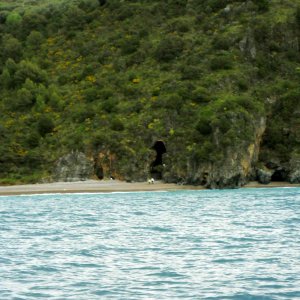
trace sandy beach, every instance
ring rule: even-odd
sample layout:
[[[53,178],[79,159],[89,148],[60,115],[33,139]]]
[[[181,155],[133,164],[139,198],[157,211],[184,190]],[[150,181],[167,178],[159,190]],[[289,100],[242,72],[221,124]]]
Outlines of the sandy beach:
[[[158,191],[187,190],[193,189],[194,190],[205,189],[200,186],[193,186],[172,184],[168,184],[160,182],[155,182],[154,184],[150,184],[146,182],[139,182],[131,183],[115,180],[104,180],[100,181],[94,180],[87,180],[89,181],[69,182],[60,182],[37,184],[16,185],[10,186],[0,186],[0,195],[9,195],[32,194],[57,193],[90,193],[113,192],[123,192],[146,191]]]
[[[156,182],[153,184],[149,184],[146,182],[139,182],[131,183],[115,180],[104,180],[100,181],[94,180],[87,180],[89,181],[69,182],[60,182],[37,184],[16,185],[10,186],[0,186],[0,195],[10,195],[33,194],[60,193],[80,193],[123,192],[146,191],[164,191],[187,190],[201,190],[206,189],[202,186],[182,185],[172,184],[168,184],[161,182]],[[281,187],[300,187],[300,184],[290,184],[286,182],[273,182],[266,185],[260,184],[257,182],[251,182],[244,187],[246,188],[258,188]]]

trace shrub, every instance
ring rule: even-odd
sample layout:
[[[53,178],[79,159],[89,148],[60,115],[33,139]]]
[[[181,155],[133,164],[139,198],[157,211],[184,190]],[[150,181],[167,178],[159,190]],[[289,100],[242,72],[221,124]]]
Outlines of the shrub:
[[[168,95],[165,98],[165,107],[169,109],[177,109],[175,110],[179,111],[183,103],[183,101],[182,97],[178,94],[174,94],[176,93]]]
[[[268,11],[269,10],[270,0],[253,0],[253,1],[257,6],[259,11],[264,12]]]
[[[241,77],[239,79],[238,77],[237,84],[237,85],[240,91],[247,91],[249,87],[249,80],[248,82],[245,78]]]
[[[253,24],[253,30],[254,28],[253,34],[254,32],[254,38],[259,44],[264,45],[266,44],[269,39],[271,35],[270,28],[271,28],[270,24],[267,23],[269,22],[259,20]]]
[[[206,161],[210,160],[211,154],[213,153],[214,149],[214,145],[209,141],[204,141],[204,142],[198,145],[198,147],[193,150],[192,156],[193,160],[197,161],[198,162],[203,162],[201,161],[208,162]]]
[[[106,100],[113,96],[114,95],[114,91],[111,88],[107,87],[105,88],[104,88],[98,92],[99,98],[102,100]]]
[[[192,100],[198,103],[206,103],[210,101],[209,94],[208,90],[205,87],[199,86],[192,92]]]
[[[201,117],[198,121],[196,125],[196,127],[197,131],[203,135],[210,135],[212,132],[211,122],[209,118],[203,117]]]
[[[174,21],[173,21],[169,24],[167,26],[168,31],[171,32],[177,32],[184,33],[188,32],[190,28],[190,24],[185,20],[178,19]]]
[[[280,66],[281,61],[275,58],[277,57],[272,57],[271,55],[259,53],[256,57],[256,64],[258,68],[258,75],[263,78],[272,77],[273,74],[277,71]]]
[[[118,118],[114,118],[111,122],[111,129],[115,131],[122,131],[124,130],[124,126],[123,122],[119,119]]]
[[[224,114],[220,116],[216,119],[214,120],[213,125],[215,127],[219,128],[220,130],[223,134],[227,132],[230,129],[232,121],[231,119],[232,117],[230,113],[224,113]]]
[[[90,87],[92,88],[88,88],[83,92],[84,98],[85,98],[87,102],[91,102],[95,101],[98,97],[98,92],[96,88],[94,87]]]
[[[133,16],[135,12],[134,7],[131,5],[126,3],[126,4],[120,6],[120,2],[117,10],[116,11],[116,16],[117,20],[122,21],[123,21]]]
[[[201,69],[197,66],[189,65],[185,65],[181,67],[181,74],[183,80],[194,80],[199,79],[199,78],[201,74]]]
[[[169,36],[162,40],[161,40],[157,47],[155,51],[155,57],[158,61],[167,62],[179,56],[183,50],[184,44],[182,39],[176,36]]]
[[[52,119],[47,116],[42,116],[39,120],[37,124],[37,129],[40,135],[43,137],[47,134],[52,132],[55,126],[53,121],[52,120]]]
[[[117,110],[118,100],[115,98],[112,97],[107,99],[102,103],[102,109],[108,113],[116,112]]]
[[[167,5],[168,9],[167,12],[169,16],[177,16],[182,15],[185,11],[187,3],[187,0],[169,0],[167,1]]]
[[[217,11],[221,9],[226,7],[228,1],[226,0],[211,0],[207,1],[207,4],[206,4],[208,8],[209,8],[213,11]]]
[[[127,55],[135,52],[138,48],[140,44],[140,40],[138,36],[130,36],[126,38],[121,40],[121,50],[122,54]]]
[[[232,68],[232,61],[230,56],[226,55],[221,55],[219,56],[213,57],[211,61],[210,62],[210,66],[212,70],[230,69]]]
[[[38,132],[34,131],[30,131],[26,139],[26,144],[31,148],[35,148],[39,145],[40,139],[40,134],[39,136]]]
[[[232,44],[232,41],[231,41],[227,38],[223,36],[218,36],[213,40],[212,44],[214,49],[219,50],[228,50]]]

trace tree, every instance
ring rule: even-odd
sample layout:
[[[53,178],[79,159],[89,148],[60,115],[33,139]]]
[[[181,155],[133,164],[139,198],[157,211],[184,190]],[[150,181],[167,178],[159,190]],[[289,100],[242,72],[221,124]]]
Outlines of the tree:
[[[28,61],[22,60],[18,66],[18,70],[16,72],[14,77],[17,84],[21,84],[25,82],[27,78],[28,78],[34,82],[39,83],[43,83],[47,81],[47,76],[46,72],[40,69],[37,65],[30,61]]]
[[[3,43],[3,47],[1,51],[4,59],[12,58],[13,60],[18,61],[21,59],[22,51],[22,45],[20,41],[16,38],[9,34],[5,34],[2,39]]]
[[[27,38],[26,42],[29,47],[34,50],[40,49],[39,48],[44,39],[43,35],[39,32],[34,30],[33,29]]]
[[[9,88],[11,85],[12,81],[11,76],[7,68],[4,68],[0,78],[1,78],[1,86],[5,88]]]
[[[16,100],[15,98],[15,103],[13,104],[13,108],[22,110],[24,109],[32,106],[34,101],[34,97],[32,93],[28,89],[24,88],[22,88],[18,90]]]
[[[17,27],[21,24],[22,20],[22,17],[17,12],[13,12],[9,14],[6,19],[6,23],[9,27],[13,28],[13,29]]]

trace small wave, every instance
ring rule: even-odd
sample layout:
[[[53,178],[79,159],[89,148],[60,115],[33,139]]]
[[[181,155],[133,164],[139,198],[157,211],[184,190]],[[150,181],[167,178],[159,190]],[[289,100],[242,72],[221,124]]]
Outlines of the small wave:
[[[40,272],[44,272],[51,273],[49,272],[53,273],[57,273],[61,271],[60,270],[54,267],[48,266],[34,266],[33,265],[32,270]]]
[[[94,291],[93,294],[97,296],[107,296],[115,294],[116,293],[109,290],[96,290],[98,291]]]
[[[151,227],[143,227],[143,229],[150,230],[150,231],[165,232],[167,233],[175,231],[173,229],[165,227],[153,226]]]
[[[186,278],[186,275],[183,275],[173,271],[162,271],[160,272],[148,274],[148,276],[161,277],[178,278]]]
[[[300,291],[298,290],[296,291],[287,291],[283,293],[274,293],[274,297],[275,296],[281,297],[281,299],[300,299]]]
[[[258,262],[271,263],[280,261],[280,259],[276,257],[271,257],[267,258],[259,258],[255,260]]]
[[[204,299],[207,300],[219,300],[223,299],[238,300],[274,300],[274,298],[272,297],[267,296],[263,295],[254,295],[246,293],[245,294],[239,293],[238,294],[230,296],[214,297],[208,297]]]
[[[281,284],[268,284],[266,285],[259,285],[258,287],[262,289],[269,289],[267,290],[272,289],[280,289],[285,288],[285,286]]]
[[[102,267],[98,264],[88,263],[81,263],[71,262],[67,262],[69,263],[64,263],[65,266],[77,267],[82,268],[97,268]]]
[[[12,264],[13,263],[12,260],[5,258],[1,258],[0,256],[0,264],[5,264],[3,265],[8,264]]]
[[[52,295],[44,293],[38,292],[28,292],[20,295],[24,296],[23,295],[27,297],[34,298],[44,298],[49,299],[53,296]],[[14,299],[18,299],[20,298],[16,298]],[[21,297],[20,299],[22,299]]]
[[[257,281],[272,282],[277,282],[278,280],[277,278],[273,277],[269,276],[271,277],[265,277],[255,276],[253,277],[247,277],[243,279],[246,281]]]
[[[232,263],[245,262],[246,260],[242,258],[223,258],[221,259],[217,259],[211,261],[214,263]]]

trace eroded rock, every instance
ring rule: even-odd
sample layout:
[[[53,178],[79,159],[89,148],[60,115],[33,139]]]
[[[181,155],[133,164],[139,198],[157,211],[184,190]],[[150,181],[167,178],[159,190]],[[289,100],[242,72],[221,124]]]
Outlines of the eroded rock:
[[[89,160],[84,153],[77,151],[72,151],[59,159],[56,164],[53,174],[53,179],[56,181],[70,182],[75,181],[83,181],[89,179],[93,175],[94,171],[93,161]]]
[[[257,175],[257,181],[262,184],[269,184],[271,182],[274,171],[266,168],[263,169],[259,168],[256,173]]]
[[[257,162],[263,133],[264,133],[266,126],[266,119],[262,117],[256,121],[253,121],[256,127],[255,130],[254,139],[250,141],[239,142],[236,144],[233,143],[223,150],[224,152],[223,158],[219,161],[212,163],[202,163],[200,166],[193,162],[188,163],[188,183],[197,184],[201,184],[209,188],[237,188],[246,184],[252,176],[253,171],[253,167]]]
[[[300,154],[298,153],[293,153],[290,162],[290,171],[288,177],[288,181],[291,183],[300,183]]]

